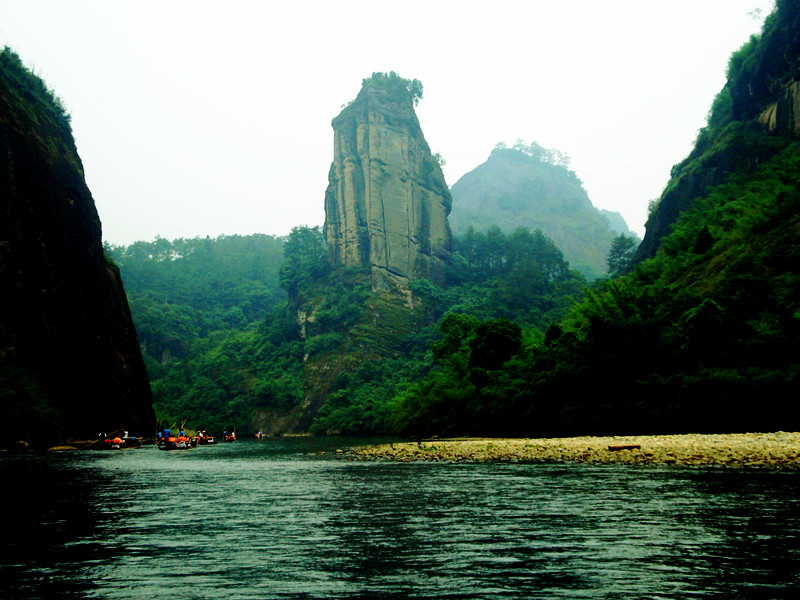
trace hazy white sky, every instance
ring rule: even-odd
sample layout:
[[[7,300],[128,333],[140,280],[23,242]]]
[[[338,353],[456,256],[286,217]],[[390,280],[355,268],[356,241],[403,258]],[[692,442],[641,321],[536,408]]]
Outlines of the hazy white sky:
[[[324,193],[333,151],[331,120],[359,91],[362,79],[379,70],[421,80],[425,91],[417,110],[428,144],[446,160],[445,175],[449,185],[486,160],[496,142],[522,139],[567,152],[595,207],[621,212],[632,229],[643,235],[648,202],[661,194],[672,165],[686,157],[715,95],[722,88],[728,57],[762,26],[753,9],[769,12],[773,0],[651,0],[403,1],[278,2],[247,0],[0,0],[0,44],[9,45],[61,97],[71,114],[77,146],[103,225],[104,239],[116,245],[151,239],[257,233],[286,234],[295,225],[322,225]]]

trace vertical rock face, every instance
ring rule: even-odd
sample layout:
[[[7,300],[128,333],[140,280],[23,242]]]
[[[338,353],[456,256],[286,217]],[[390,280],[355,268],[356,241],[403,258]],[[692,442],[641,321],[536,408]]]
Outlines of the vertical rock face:
[[[773,11],[765,20],[762,32],[731,56],[725,85],[715,99],[707,126],[700,130],[694,149],[681,163],[673,166],[671,178],[646,222],[646,234],[634,257],[634,262],[638,263],[654,256],[678,219],[699,198],[706,196],[712,188],[723,183],[733,174],[749,173],[769,159],[782,145],[778,138],[793,139],[800,137],[800,2],[777,2]],[[774,136],[774,142],[768,142],[764,132]]]
[[[332,261],[347,266],[371,266],[373,288],[377,290],[396,285],[405,286],[410,279],[425,278],[435,281],[442,280],[444,267],[450,256],[452,239],[447,219],[452,201],[438,162],[432,156],[417,119],[407,81],[392,74],[388,75],[377,74],[366,80],[357,98],[333,120],[334,138],[334,154],[325,201],[325,235]]]
[[[151,393],[130,312],[117,268],[106,261],[102,247],[100,222],[82,170],[68,122],[58,102],[39,79],[25,69],[15,54],[7,49],[0,54],[0,418],[5,426],[0,442],[17,439],[52,441],[57,438],[91,436],[121,428],[140,434],[153,432],[154,424]]]
[[[790,136],[795,138],[800,137],[800,82],[794,81],[783,87],[777,100],[761,113],[756,121],[766,126],[770,132]]]

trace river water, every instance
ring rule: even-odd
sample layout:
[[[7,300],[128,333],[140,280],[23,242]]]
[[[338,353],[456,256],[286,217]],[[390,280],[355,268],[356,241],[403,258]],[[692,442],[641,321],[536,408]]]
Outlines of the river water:
[[[800,599],[800,473],[766,470],[611,465],[549,464],[394,463],[353,461],[330,450],[346,440],[302,440],[248,441],[167,453],[154,449],[0,455],[4,502],[0,593],[1,598],[217,599],[344,598],[408,599],[429,598],[667,599],[712,598]]]

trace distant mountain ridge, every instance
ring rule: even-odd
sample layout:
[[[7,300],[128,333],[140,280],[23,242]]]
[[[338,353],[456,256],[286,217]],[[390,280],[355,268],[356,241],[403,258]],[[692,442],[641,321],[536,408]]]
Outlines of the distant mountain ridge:
[[[567,168],[565,160],[559,164],[518,148],[498,148],[492,151],[487,161],[461,177],[451,188],[453,203],[450,222],[454,235],[462,235],[470,226],[481,231],[496,225],[505,233],[510,233],[520,226],[533,230],[539,229],[556,243],[572,267],[591,279],[605,275],[607,254],[612,240],[620,233],[627,233],[628,229],[621,215],[612,213],[607,217],[593,206],[576,174]]]

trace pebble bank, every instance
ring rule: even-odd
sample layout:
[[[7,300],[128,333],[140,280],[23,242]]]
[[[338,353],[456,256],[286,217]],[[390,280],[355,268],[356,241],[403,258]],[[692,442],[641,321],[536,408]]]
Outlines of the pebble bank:
[[[767,433],[701,434],[513,439],[478,438],[436,439],[414,442],[391,443],[354,448],[351,455],[359,459],[378,459],[398,461],[439,461],[574,462],[652,464],[705,465],[800,469],[800,432],[775,432]]]

